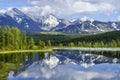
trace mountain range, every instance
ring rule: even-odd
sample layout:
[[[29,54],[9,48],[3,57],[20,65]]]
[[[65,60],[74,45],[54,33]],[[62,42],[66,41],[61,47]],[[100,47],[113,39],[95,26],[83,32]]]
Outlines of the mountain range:
[[[16,8],[10,8],[12,9],[8,9],[3,12],[0,12],[0,26],[4,26],[9,25],[11,27],[17,27],[22,31],[39,32],[54,32],[71,33],[89,33],[87,34],[92,33],[92,34],[95,33],[106,32],[111,31],[120,30],[120,22],[118,21],[114,21],[104,22],[91,19],[89,19],[86,17],[79,19],[76,20],[71,22],[71,21],[64,19],[57,18],[56,16],[52,14],[44,16],[39,17],[35,17],[34,18],[35,14],[31,16],[27,14],[26,14],[18,9]]]

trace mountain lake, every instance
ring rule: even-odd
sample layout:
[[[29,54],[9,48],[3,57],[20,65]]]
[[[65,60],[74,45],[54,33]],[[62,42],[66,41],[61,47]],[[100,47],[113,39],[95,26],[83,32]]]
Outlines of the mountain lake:
[[[36,52],[30,53],[32,52],[24,53],[14,53],[4,54],[0,54],[0,80],[120,80],[120,51],[98,51],[94,50],[90,51],[85,51],[74,49],[57,49],[52,51],[46,52]]]

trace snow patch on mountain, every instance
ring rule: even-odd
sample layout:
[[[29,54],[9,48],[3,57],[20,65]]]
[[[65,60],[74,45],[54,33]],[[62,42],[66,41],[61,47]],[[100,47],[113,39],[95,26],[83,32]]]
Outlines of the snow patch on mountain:
[[[99,27],[93,24],[93,19],[90,24],[90,25],[95,27],[98,31],[104,32],[104,30],[99,28]]]
[[[112,27],[117,30],[120,30],[120,29],[117,28],[116,23],[112,23]]]
[[[7,11],[3,9],[1,11],[0,9],[0,13],[5,13]]]
[[[84,22],[88,20],[89,19],[85,16],[79,20],[82,20],[80,21]]]
[[[91,18],[91,20],[90,18],[91,23],[95,21],[95,20]]]
[[[21,23],[22,21],[22,19],[17,17],[15,18],[18,23]]]
[[[94,19],[90,18],[89,18],[86,16],[85,16],[80,19],[82,22],[91,21],[89,22],[94,22]]]
[[[26,21],[25,26],[27,28],[29,28],[29,25]]]
[[[44,30],[48,30],[48,31],[53,28],[57,26],[59,23],[57,18],[51,15],[49,15],[48,18],[44,19],[43,22],[44,26],[41,28]]]
[[[16,8],[8,8],[5,13],[6,14],[12,17],[13,18],[17,16],[24,16],[25,14],[21,12],[21,11]]]
[[[13,18],[17,23],[21,23],[25,21],[23,20],[26,19],[30,20],[30,17],[29,17],[19,10],[20,9],[14,8],[8,8],[5,12],[4,14],[9,16]]]
[[[6,10],[2,9],[1,11],[0,9],[0,15],[5,16],[4,13],[5,15]]]
[[[54,31],[66,28],[70,25],[72,24],[67,20],[63,19],[58,19],[59,24],[50,31]]]

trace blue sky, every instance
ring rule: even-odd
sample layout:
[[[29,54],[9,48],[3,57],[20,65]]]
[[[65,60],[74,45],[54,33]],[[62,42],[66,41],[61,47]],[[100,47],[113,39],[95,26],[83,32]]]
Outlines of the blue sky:
[[[43,16],[49,14],[53,14],[59,17],[59,18],[63,18],[71,20],[78,19],[79,19],[84,16],[87,16],[88,18],[92,18],[96,20],[107,21],[109,21],[120,20],[120,0],[0,0],[0,9],[6,9],[11,7],[15,7],[23,11],[23,12],[28,14],[33,15],[36,13],[36,16]]]
[[[0,9],[5,9],[9,7],[17,7],[26,6],[30,6],[30,5],[27,0],[0,0]]]

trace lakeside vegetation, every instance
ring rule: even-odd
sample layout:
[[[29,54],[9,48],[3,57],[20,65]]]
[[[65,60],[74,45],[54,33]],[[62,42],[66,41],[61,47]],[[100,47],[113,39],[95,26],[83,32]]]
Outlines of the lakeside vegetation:
[[[0,51],[4,51],[11,50],[9,51],[16,50],[44,50],[49,49],[53,47],[95,47],[95,48],[99,47],[104,48],[102,47],[115,48],[119,48],[120,46],[120,31],[116,31],[104,33],[93,35],[77,35],[77,36],[73,34],[72,35],[58,34],[48,34],[34,33],[30,33],[22,32],[17,28],[13,27],[11,28],[8,26],[3,26],[5,27],[0,27]]]
[[[72,39],[67,41],[68,43],[67,44],[71,42],[71,44],[74,43],[74,44],[79,46],[82,47],[80,46],[87,47],[120,47],[120,31],[111,31],[113,32],[108,32],[99,34],[91,35],[84,36],[77,38]],[[66,42],[62,42],[65,44],[66,44]]]
[[[83,35],[79,34],[81,35],[77,35],[71,34],[72,35],[60,34],[53,34],[55,35],[51,34],[38,34],[40,33],[34,34],[28,34],[29,37],[33,37],[35,41],[36,44],[38,44],[38,41],[41,40],[45,42],[47,45],[48,39],[51,43],[51,46],[64,47],[91,47],[95,48],[93,47],[98,48],[98,47],[102,48],[106,47],[107,48],[120,48],[120,31],[111,31],[113,32],[108,32],[99,34],[91,35]]]
[[[12,54],[14,53],[6,54],[0,54],[0,80],[7,80],[8,73],[11,71],[15,71],[13,72],[16,73],[20,70],[20,71],[24,70],[27,66],[26,66],[28,63],[28,61],[26,61],[27,57],[25,56],[28,56],[28,60],[32,62],[34,61],[34,57],[35,57],[33,53],[31,52],[29,53],[16,53]],[[38,56],[39,60],[42,59],[43,59],[45,54],[43,54],[42,52],[38,54],[39,58]],[[22,63],[22,66],[19,65]]]
[[[120,31],[117,31],[105,33],[93,35],[77,35],[71,34],[73,35],[57,34],[58,33],[54,34],[47,33],[49,34],[34,33],[30,33],[22,32],[17,28],[13,27],[11,28],[8,26],[4,26],[6,27],[0,27],[0,79],[5,80],[7,79],[8,74],[10,71],[14,71],[16,73],[19,71],[24,70],[28,62],[26,61],[27,57],[31,62],[34,62],[35,53],[34,55],[32,52],[40,52],[38,55],[38,59],[41,60],[45,57],[44,51],[52,51],[53,48],[59,48],[64,47],[62,48],[71,47],[86,47],[90,48],[91,47],[95,48],[100,47],[102,48],[107,47],[116,48],[120,48]],[[116,55],[119,59],[120,55],[119,52],[112,52],[110,55],[110,52],[105,52],[105,54],[100,52],[90,52],[94,54],[99,54],[112,57],[116,57]],[[22,65],[23,67],[20,66],[21,62],[23,63]],[[10,53],[8,54],[3,54],[5,53]],[[89,51],[88,53],[90,53]],[[13,53],[15,54],[12,54]]]
[[[37,49],[46,49],[46,47],[44,41],[39,41],[38,45],[36,46],[33,38],[31,37],[28,38],[26,34],[26,32],[22,32],[17,28],[13,27],[11,28],[8,26],[4,26],[6,27],[0,27],[0,49],[1,51],[10,50],[27,50],[34,49],[32,50]],[[50,43],[49,44],[50,46]]]

